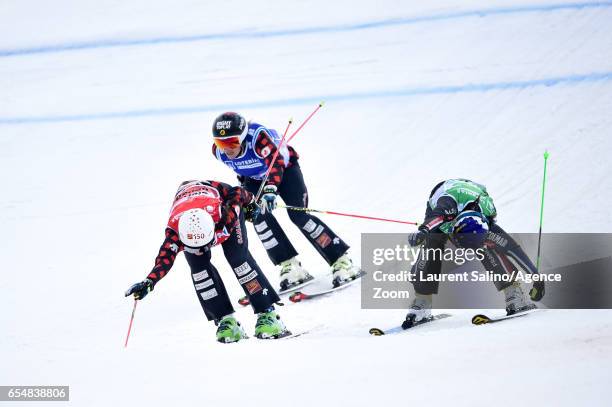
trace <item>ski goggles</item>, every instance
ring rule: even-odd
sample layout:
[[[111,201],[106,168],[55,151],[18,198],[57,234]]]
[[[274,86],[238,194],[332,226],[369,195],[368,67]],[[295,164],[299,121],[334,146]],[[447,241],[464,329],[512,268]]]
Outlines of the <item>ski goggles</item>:
[[[215,145],[222,150],[233,150],[239,148],[241,145],[241,140],[240,136],[230,136],[222,138],[216,137],[215,136],[214,141]]]
[[[214,142],[217,147],[223,150],[232,150],[236,149],[241,146],[243,140],[245,139],[248,132],[248,125],[245,124],[241,134],[225,135],[225,129],[220,129],[220,137],[214,137]]]

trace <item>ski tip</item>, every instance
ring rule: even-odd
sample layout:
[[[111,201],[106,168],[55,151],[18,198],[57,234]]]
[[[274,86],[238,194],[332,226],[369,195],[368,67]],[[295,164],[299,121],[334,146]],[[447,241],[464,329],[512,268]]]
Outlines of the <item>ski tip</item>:
[[[368,333],[374,336],[380,336],[385,335],[385,332],[382,330],[378,328],[371,328]]]
[[[481,314],[476,314],[478,315],[473,316],[472,320],[472,324],[476,325],[480,325],[485,324],[491,322],[491,319],[485,315]]]
[[[307,298],[307,295],[299,291],[296,292],[290,295],[289,299],[290,301],[295,303],[299,302],[304,299]]]

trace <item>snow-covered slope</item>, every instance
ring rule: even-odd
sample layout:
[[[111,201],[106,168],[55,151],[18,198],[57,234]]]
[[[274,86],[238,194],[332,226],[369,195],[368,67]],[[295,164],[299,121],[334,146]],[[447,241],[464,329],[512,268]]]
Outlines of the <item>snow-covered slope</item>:
[[[186,1],[107,1],[5,2],[0,5],[0,167],[4,270],[0,279],[2,336],[0,384],[69,384],[73,405],[146,404],[212,405],[219,403],[314,405],[391,403],[482,404],[605,405],[612,343],[612,325],[609,311],[546,311],[515,322],[487,327],[470,327],[468,310],[422,330],[394,337],[370,338],[367,327],[393,325],[403,318],[403,311],[361,311],[358,286],[313,303],[288,306],[280,310],[288,325],[295,330],[317,327],[312,333],[298,339],[268,343],[252,340],[231,347],[214,343],[214,326],[204,320],[182,256],[173,270],[139,306],[129,349],[121,348],[132,304],[121,293],[148,273],[157,250],[172,195],[181,179],[204,178],[234,182],[233,174],[210,156],[210,125],[217,113],[231,108],[272,127],[283,128],[290,117],[300,121],[323,99],[328,103],[294,140],[309,189],[311,207],[420,221],[428,192],[437,181],[449,177],[468,177],[487,185],[498,206],[500,223],[509,231],[537,231],[543,150],[551,151],[544,230],[559,232],[611,232],[612,217],[605,203],[612,198],[609,184],[612,118],[612,2],[417,1],[257,2],[238,0],[215,3]],[[358,259],[360,232],[410,232],[410,227],[327,216],[326,221],[351,244]],[[302,253],[302,262],[321,277],[327,267],[280,210],[278,216]],[[253,232],[251,250],[273,280],[278,278]],[[237,298],[240,290],[219,252],[213,258],[226,275],[230,292]],[[254,318],[248,309],[240,309],[239,319],[252,331]]]

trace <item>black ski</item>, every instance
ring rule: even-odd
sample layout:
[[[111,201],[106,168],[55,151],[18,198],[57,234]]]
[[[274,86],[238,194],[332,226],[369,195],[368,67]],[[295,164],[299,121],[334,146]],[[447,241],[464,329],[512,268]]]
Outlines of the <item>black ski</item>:
[[[402,325],[387,329],[383,330],[378,328],[371,328],[369,331],[370,334],[374,336],[378,336],[394,334],[402,333],[402,332],[413,329],[418,326],[441,319],[451,317],[451,314],[437,314],[428,319],[425,319],[415,323],[412,323],[410,326],[406,327],[408,325],[404,322]]]

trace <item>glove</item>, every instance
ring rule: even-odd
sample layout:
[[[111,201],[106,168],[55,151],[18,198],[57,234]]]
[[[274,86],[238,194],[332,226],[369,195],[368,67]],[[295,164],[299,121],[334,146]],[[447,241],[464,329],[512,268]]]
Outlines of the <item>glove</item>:
[[[252,202],[245,206],[244,205],[245,216],[245,220],[250,222],[254,222],[260,214],[261,212],[261,208],[254,202]]]
[[[144,298],[150,291],[152,291],[154,286],[153,281],[147,278],[141,282],[137,283],[133,285],[125,292],[125,296],[127,297],[133,294],[135,300],[140,300]]]
[[[539,301],[544,297],[545,293],[545,285],[544,281],[535,281],[529,293],[531,300],[535,301]]]
[[[269,211],[269,212],[273,211],[276,207],[277,187],[274,185],[267,185],[262,190],[263,194],[260,200],[261,213],[264,214]]]
[[[422,228],[415,232],[410,233],[408,236],[408,241],[409,245],[413,247],[421,245],[425,240],[428,232],[426,228]]]

